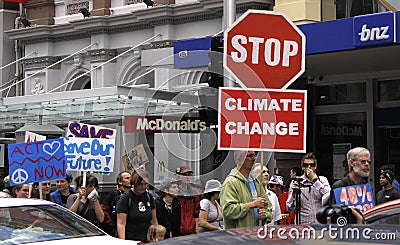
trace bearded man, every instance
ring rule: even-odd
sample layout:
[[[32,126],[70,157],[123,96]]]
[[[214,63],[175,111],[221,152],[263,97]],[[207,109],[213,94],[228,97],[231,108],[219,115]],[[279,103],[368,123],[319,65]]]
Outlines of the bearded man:
[[[332,186],[332,191],[337,188],[348,186],[364,184],[368,183],[368,177],[370,173],[370,170],[372,163],[370,159],[370,153],[368,149],[361,147],[357,147],[349,150],[346,155],[348,163],[349,171],[348,175],[342,179],[335,182]],[[329,204],[335,204],[335,197],[331,191],[330,200]]]

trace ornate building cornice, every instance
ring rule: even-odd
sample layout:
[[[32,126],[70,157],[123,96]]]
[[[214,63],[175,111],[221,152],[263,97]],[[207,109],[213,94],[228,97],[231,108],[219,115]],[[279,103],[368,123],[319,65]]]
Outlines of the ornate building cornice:
[[[97,49],[95,50],[91,50],[87,51],[88,54],[91,62],[104,62],[110,59],[115,57],[117,55],[117,51],[113,49]]]
[[[72,21],[68,24],[43,26],[36,26],[31,28],[17,29],[6,31],[7,35],[14,40],[20,40],[23,44],[36,43],[47,41],[72,40],[100,33],[109,34],[140,30],[153,28],[155,26],[171,24],[176,25],[222,18],[223,12],[223,0],[201,0],[185,4],[174,5],[176,4],[158,6],[153,8],[148,8],[134,11],[129,14],[121,15],[112,15],[98,16]],[[238,0],[236,6],[237,13],[242,13],[249,9],[260,9],[271,10],[274,4],[274,0]]]
[[[57,56],[41,56],[43,57],[28,58],[21,61],[21,62],[24,66],[24,69],[27,70],[42,69],[47,67],[61,60],[61,57]],[[60,69],[61,65],[59,64],[58,64],[48,69]]]

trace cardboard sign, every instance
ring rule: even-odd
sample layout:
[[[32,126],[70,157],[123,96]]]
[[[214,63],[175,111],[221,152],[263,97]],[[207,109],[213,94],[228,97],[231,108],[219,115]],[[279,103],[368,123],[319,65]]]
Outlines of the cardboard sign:
[[[87,138],[73,138],[64,137],[65,150],[65,154],[67,166],[67,170],[76,171],[87,171],[108,172],[112,172],[114,165],[115,139]]]
[[[115,139],[116,135],[116,129],[107,128],[98,126],[75,122],[69,122],[67,134],[66,136],[69,137],[91,138]]]
[[[334,189],[335,200],[337,204],[342,204],[355,207],[363,212],[375,206],[374,195],[370,184],[365,184],[361,185],[356,185],[343,187]]]
[[[125,167],[125,171],[130,171],[143,165],[149,162],[149,160],[144,148],[142,144],[135,146],[132,150],[123,155],[122,155],[121,159]]]
[[[64,143],[63,138],[49,140],[32,142],[13,144],[9,144],[8,149],[9,167],[10,185],[29,184],[27,183],[40,182],[46,180],[52,180],[61,178],[65,178],[66,172],[66,167],[64,147]]]

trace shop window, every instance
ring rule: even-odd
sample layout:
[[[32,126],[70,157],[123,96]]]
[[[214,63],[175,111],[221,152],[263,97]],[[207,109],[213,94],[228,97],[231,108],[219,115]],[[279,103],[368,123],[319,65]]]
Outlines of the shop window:
[[[353,17],[358,15],[362,15],[374,13],[374,6],[376,6],[376,0],[337,0],[336,3],[336,19]]]
[[[343,104],[362,103],[366,102],[366,83],[350,83],[348,84],[336,84],[324,86],[320,86],[316,87],[316,105],[334,105]]]
[[[367,142],[367,126],[366,113],[360,112],[356,112],[352,113],[346,113],[322,115],[316,116],[315,127],[315,149],[319,163],[320,162],[318,170],[321,175],[325,176],[331,181],[342,178],[346,170],[343,164],[347,150],[356,146],[366,146]],[[344,149],[341,152],[340,149]]]
[[[378,101],[379,102],[400,101],[400,79],[395,79],[393,80],[378,81]]]

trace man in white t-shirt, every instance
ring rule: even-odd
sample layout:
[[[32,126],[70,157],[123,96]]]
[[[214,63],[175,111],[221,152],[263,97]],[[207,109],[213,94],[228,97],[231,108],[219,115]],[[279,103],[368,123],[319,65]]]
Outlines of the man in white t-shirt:
[[[280,207],[279,200],[276,194],[268,189],[267,186],[269,179],[269,171],[267,167],[266,166],[262,166],[261,163],[256,163],[251,173],[254,178],[259,178],[260,174],[262,174],[262,182],[267,195],[272,205],[272,210],[273,220],[268,225],[278,224],[278,221],[282,219],[282,216]]]

